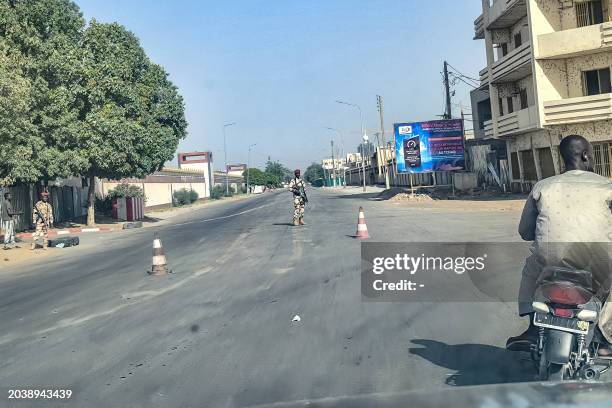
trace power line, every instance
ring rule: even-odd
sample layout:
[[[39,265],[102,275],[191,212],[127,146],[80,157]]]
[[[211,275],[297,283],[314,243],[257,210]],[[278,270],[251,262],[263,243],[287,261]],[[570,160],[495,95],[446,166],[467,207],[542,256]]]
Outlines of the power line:
[[[480,87],[473,84],[469,83],[466,81],[461,77],[454,75],[454,78],[461,81],[462,82],[471,87],[475,89],[477,89]]]
[[[476,79],[468,76],[462,73],[454,67],[451,64],[447,63],[449,67],[450,67],[457,73],[463,77],[464,77],[473,81],[477,83],[481,82],[480,81],[479,79]]]

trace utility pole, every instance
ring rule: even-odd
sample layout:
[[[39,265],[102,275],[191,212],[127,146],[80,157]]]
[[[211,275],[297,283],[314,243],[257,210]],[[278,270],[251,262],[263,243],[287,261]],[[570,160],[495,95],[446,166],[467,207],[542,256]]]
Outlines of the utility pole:
[[[380,123],[382,139],[382,143],[384,151],[384,165],[383,170],[385,177],[385,188],[388,189],[390,188],[390,183],[388,171],[387,150],[386,145],[386,139],[384,127],[383,104],[383,99],[381,95],[377,95],[377,102],[379,113],[380,119]]]
[[[452,117],[451,105],[450,86],[448,70],[448,65],[447,61],[444,61],[444,81],[446,101],[446,106],[444,116],[445,119],[451,119]]]
[[[364,123],[362,111],[361,107],[359,105],[346,102],[338,100],[336,100],[337,103],[346,105],[354,107],[358,109],[360,115],[361,129],[362,137],[364,142],[367,142],[368,138],[366,133],[366,129]],[[364,151],[362,147],[361,157],[362,155],[362,159],[363,185],[363,191],[366,192],[366,185],[365,162]]]
[[[337,177],[335,165],[334,150],[334,142],[332,138],[331,142],[332,160],[332,175],[331,177],[333,181],[332,182],[332,186],[336,187],[336,179]]]
[[[343,188],[346,188],[346,162],[342,164],[342,160],[345,160],[346,156],[345,155],[344,140],[343,133],[338,129],[330,127],[326,127],[326,129],[331,130],[339,134],[341,144],[340,145],[340,152],[336,151],[338,158],[339,156],[340,164],[342,166],[343,176],[342,183]],[[338,146],[337,149],[338,151]]]
[[[255,144],[249,145],[248,151],[247,170],[247,194],[250,194],[250,156],[251,150],[254,146],[258,145],[256,143]]]
[[[237,124],[234,122],[230,123],[228,123],[224,124],[223,128],[224,148],[225,176],[226,192],[226,196],[230,195],[229,194],[229,187],[228,180],[229,174],[227,160],[226,138],[226,128],[230,126]]]

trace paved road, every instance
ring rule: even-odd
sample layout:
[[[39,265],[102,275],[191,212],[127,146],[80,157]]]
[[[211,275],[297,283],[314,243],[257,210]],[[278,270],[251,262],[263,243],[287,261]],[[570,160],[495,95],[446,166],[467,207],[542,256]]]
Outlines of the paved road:
[[[491,217],[469,212],[447,213],[394,207],[390,204],[368,200],[368,195],[311,191],[305,228],[290,227],[290,199],[287,192],[264,194],[251,199],[197,210],[154,228],[162,238],[173,274],[162,277],[146,276],[151,260],[152,228],[86,238],[83,247],[71,250],[65,258],[53,257],[48,264],[0,270],[0,388],[71,388],[74,393],[72,404],[60,406],[99,407],[238,407],[275,402],[379,392],[437,389],[456,386],[531,380],[530,363],[502,350],[506,338],[522,329],[523,323],[515,317],[515,305],[508,303],[363,303],[360,292],[360,243],[349,236],[354,233],[358,206],[365,206],[370,233],[379,240],[438,241],[498,241],[519,240],[515,232],[518,213],[498,213]],[[507,281],[509,285],[518,285],[518,273]],[[299,323],[290,322],[296,313],[302,317]],[[1,407],[7,402],[2,394]]]

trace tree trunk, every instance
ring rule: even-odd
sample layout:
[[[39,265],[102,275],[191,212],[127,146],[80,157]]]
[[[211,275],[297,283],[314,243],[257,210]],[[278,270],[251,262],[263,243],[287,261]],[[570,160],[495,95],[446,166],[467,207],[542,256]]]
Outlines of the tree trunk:
[[[91,175],[89,178],[88,199],[87,220],[87,226],[90,227],[95,225],[95,176]]]

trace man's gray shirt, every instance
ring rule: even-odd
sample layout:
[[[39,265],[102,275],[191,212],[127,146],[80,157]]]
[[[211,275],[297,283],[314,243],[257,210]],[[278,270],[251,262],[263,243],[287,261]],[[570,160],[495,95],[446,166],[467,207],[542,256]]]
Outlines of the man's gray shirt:
[[[572,170],[557,176],[544,179],[536,184],[526,202],[519,225],[519,233],[524,240],[534,240],[533,250],[542,264],[563,266],[587,264],[591,263],[586,251],[579,250],[590,246],[576,245],[578,243],[606,243],[605,248],[612,240],[612,213],[610,208],[612,200],[612,180],[591,172]]]
[[[13,220],[14,216],[13,218],[14,211],[10,201],[3,199],[2,204],[2,208],[0,214],[1,221],[9,221]]]

